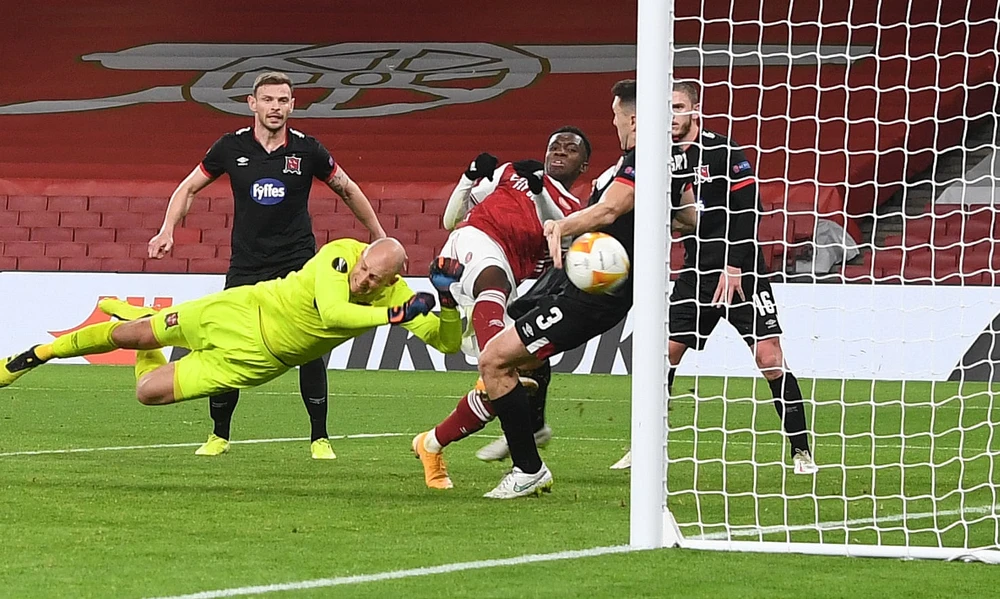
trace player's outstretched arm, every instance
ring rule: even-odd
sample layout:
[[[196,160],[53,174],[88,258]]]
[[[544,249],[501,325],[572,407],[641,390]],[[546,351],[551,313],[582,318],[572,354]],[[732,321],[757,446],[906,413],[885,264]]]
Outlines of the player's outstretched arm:
[[[384,238],[386,234],[375,213],[369,200],[357,183],[353,181],[338,164],[333,174],[327,182],[328,186],[340,197],[363,225],[369,230],[372,240]]]
[[[561,243],[563,236],[575,237],[585,232],[598,230],[613,223],[616,219],[625,214],[634,208],[634,187],[615,179],[604,193],[600,201],[561,220],[552,220],[545,222],[543,230],[548,242],[550,255],[556,268],[562,268]]]
[[[464,217],[472,207],[471,202],[472,192],[477,182],[485,178],[484,189],[480,190],[483,196],[490,194],[496,188],[502,170],[497,169],[497,159],[493,155],[484,152],[477,156],[463,174],[448,200],[443,217],[443,224],[446,230],[453,230]]]
[[[177,186],[170,198],[164,220],[160,230],[148,243],[148,254],[150,258],[159,259],[165,256],[171,251],[173,244],[173,232],[187,214],[197,194],[215,179],[209,176],[200,164]]]
[[[391,295],[386,301],[398,305],[395,309],[400,316],[401,321],[396,323],[408,330],[427,344],[443,353],[454,353],[460,350],[463,330],[460,312],[454,307],[448,307],[443,296],[440,314],[435,314],[430,311],[435,304],[433,295],[425,293],[414,293],[402,278],[392,286]],[[411,312],[408,320],[403,316],[407,307]],[[437,284],[442,284],[444,280],[439,280]]]

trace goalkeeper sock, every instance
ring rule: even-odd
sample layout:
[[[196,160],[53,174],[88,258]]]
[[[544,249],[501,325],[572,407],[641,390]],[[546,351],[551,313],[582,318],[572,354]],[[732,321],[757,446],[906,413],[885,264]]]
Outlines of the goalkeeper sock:
[[[489,401],[483,401],[485,394],[472,390],[461,399],[454,410],[433,430],[434,436],[441,448],[466,437],[484,428],[486,424],[495,417]]]
[[[161,350],[156,349],[152,350],[136,350],[135,376],[137,381],[144,375],[167,363],[167,361]]]
[[[493,408],[499,418],[507,440],[513,465],[517,467],[524,473],[534,474],[540,471],[542,463],[534,438],[532,423],[532,413],[526,389],[518,381],[515,387],[507,394],[497,399],[492,400]]]
[[[806,431],[805,411],[800,387],[796,378],[792,373],[788,372],[768,382],[774,398],[774,405],[792,447],[793,455],[796,450],[809,451],[809,446]]]
[[[42,355],[50,355],[57,358],[68,358],[96,354],[106,353],[118,348],[112,339],[112,332],[125,322],[119,321],[106,322],[90,325],[68,334],[60,336],[50,344],[46,344],[36,349],[36,355],[43,360]]]
[[[535,380],[538,384],[538,388],[536,392],[529,396],[529,401],[532,408],[533,420],[533,431],[536,432],[542,429],[545,425],[545,410],[547,394],[547,389],[551,380],[551,365],[549,361],[545,360],[540,367],[534,370],[523,373],[525,377]]]
[[[239,399],[239,390],[232,390],[225,393],[210,398],[210,414],[214,424],[213,434],[229,441],[232,416]]]
[[[299,380],[300,392],[310,420],[311,432],[311,442],[329,437],[327,429],[328,403],[328,386],[326,362],[324,358],[320,358],[299,367]]]
[[[495,288],[486,288],[476,297],[471,317],[472,327],[476,334],[479,350],[483,351],[486,343],[504,329],[505,324],[504,320],[507,295],[503,290]]]

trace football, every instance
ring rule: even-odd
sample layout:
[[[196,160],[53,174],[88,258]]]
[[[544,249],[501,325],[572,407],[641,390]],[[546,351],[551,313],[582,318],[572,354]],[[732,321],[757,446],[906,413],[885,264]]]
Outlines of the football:
[[[611,292],[623,285],[629,276],[630,264],[627,252],[620,242],[609,234],[598,232],[590,232],[582,235],[574,240],[564,258],[564,269],[571,282],[582,291],[593,294],[602,294]]]

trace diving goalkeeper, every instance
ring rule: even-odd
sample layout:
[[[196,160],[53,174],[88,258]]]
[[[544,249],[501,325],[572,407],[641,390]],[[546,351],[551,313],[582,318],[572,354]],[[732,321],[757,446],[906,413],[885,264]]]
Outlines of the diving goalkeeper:
[[[344,342],[384,323],[402,326],[442,353],[459,352],[463,326],[457,309],[442,308],[440,316],[430,313],[436,302],[433,293],[414,293],[399,275],[407,256],[403,247],[396,239],[382,238],[369,245],[349,238],[327,243],[303,268],[283,278],[225,290],[160,311],[109,298],[100,301],[101,310],[118,319],[88,326],[0,361],[0,387],[6,387],[29,371],[54,358],[65,358],[104,353],[119,348],[136,349],[137,400],[146,405],[163,405],[260,385],[297,366],[314,360]],[[432,264],[431,279],[442,294],[461,277],[461,264],[448,260]],[[175,362],[168,363],[159,348],[170,346],[189,348],[192,352]]]

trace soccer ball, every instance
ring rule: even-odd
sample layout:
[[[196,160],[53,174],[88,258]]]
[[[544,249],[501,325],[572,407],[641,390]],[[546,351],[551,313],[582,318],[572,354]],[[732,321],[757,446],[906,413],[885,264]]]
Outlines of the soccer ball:
[[[564,269],[571,282],[582,291],[593,294],[603,294],[612,292],[624,284],[629,275],[630,263],[627,252],[620,242],[611,235],[600,232],[590,232],[582,235],[574,240],[564,258]]]

